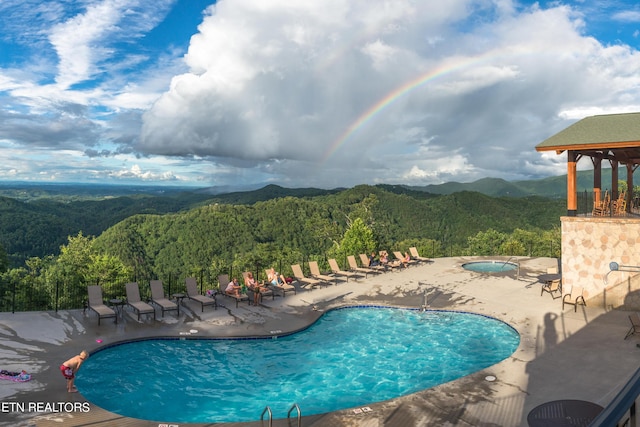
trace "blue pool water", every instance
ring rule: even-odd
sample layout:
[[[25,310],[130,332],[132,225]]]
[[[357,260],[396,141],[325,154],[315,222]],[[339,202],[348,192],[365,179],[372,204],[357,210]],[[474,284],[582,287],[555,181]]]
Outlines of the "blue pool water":
[[[78,373],[76,384],[80,392],[91,402],[109,411],[131,417],[162,422],[236,422],[257,420],[268,404],[275,418],[285,418],[292,405],[297,402],[304,416],[361,406],[411,393],[438,385],[490,366],[510,356],[519,345],[519,335],[512,327],[495,319],[468,313],[358,307],[329,311],[309,328],[302,332],[275,339],[159,339],[139,341],[107,347],[91,355]]]
[[[501,261],[479,261],[475,262],[471,262],[463,264],[462,267],[466,270],[477,272],[486,273],[495,273],[515,270],[517,268],[517,264]]]

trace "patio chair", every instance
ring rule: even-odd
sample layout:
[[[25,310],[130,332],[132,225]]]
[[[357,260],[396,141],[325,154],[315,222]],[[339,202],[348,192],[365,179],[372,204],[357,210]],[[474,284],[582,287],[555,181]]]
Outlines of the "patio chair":
[[[214,306],[214,309],[217,309],[217,301],[214,294],[212,297],[205,296],[199,293],[198,288],[197,281],[195,277],[188,277],[185,279],[187,298],[191,300],[195,301],[201,304],[201,311],[203,312],[205,306]]]
[[[321,273],[317,261],[309,261],[308,263],[310,270],[311,276],[316,279],[326,281],[324,282],[329,283],[334,282],[334,284],[337,284],[337,277],[335,276],[328,275]]]
[[[142,301],[140,295],[139,287],[137,282],[132,282],[125,285],[127,300],[127,305],[129,306],[137,313],[138,321],[140,320],[140,314],[149,314],[153,313],[154,320],[156,320],[155,308],[147,303]]]
[[[365,254],[359,254],[359,256],[361,260],[361,264],[365,267],[369,268],[376,271],[376,272],[381,273],[386,271],[385,267],[379,264],[372,266],[370,265],[370,261],[368,256]]]
[[[296,287],[286,282],[282,276],[283,275],[277,275],[282,278],[282,281],[276,280],[277,283],[273,283],[273,281],[269,280],[270,274],[270,269],[265,269],[265,273],[267,278],[267,285],[272,289],[280,292],[283,297],[285,297],[287,292],[293,292],[295,296],[297,293]]]
[[[366,278],[368,274],[376,274],[381,272],[368,267],[362,267],[358,266],[355,256],[351,255],[350,254],[347,258],[350,269],[350,271],[357,273],[363,273],[365,277]]]
[[[179,312],[178,305],[172,301],[165,297],[162,281],[158,280],[150,280],[150,286],[151,296],[150,303],[157,305],[161,309],[162,317],[164,317],[164,311],[170,311],[175,310]]]
[[[637,313],[633,313],[628,316],[629,319],[631,324],[631,327],[627,333],[624,338],[625,340],[629,337],[639,332],[640,332],[640,314]]]
[[[218,279],[221,293],[226,297],[233,298],[236,303],[236,309],[238,306],[240,301],[248,301],[248,304],[250,304],[249,296],[245,293],[241,293],[237,295],[226,292],[226,287],[231,282],[228,274],[218,275]]]
[[[541,296],[546,292],[550,294],[553,300],[557,298],[553,294],[561,292],[561,279],[557,279],[555,280],[549,281],[542,285],[541,292]]]
[[[577,311],[577,306],[582,305],[586,306],[586,302],[583,295],[583,287],[573,285],[571,289],[571,292],[563,295],[562,304],[563,311],[565,304],[572,305],[574,306],[574,311],[578,312]]]
[[[299,283],[303,287],[310,287],[312,289],[324,283],[318,279],[305,277],[301,267],[298,263],[291,266],[292,270],[294,276]]]
[[[434,261],[429,258],[420,256],[418,251],[416,247],[409,247],[409,252],[413,259],[414,259],[419,262],[430,263]]]
[[[342,270],[335,259],[329,259],[328,262],[331,270],[334,275],[345,278],[347,282],[350,277],[355,278],[357,281],[357,274],[353,272],[349,271]]]
[[[91,311],[95,312],[98,316],[98,326],[102,318],[115,318],[115,323],[117,323],[117,313],[111,308],[105,305],[103,300],[102,289],[99,285],[89,285],[88,288],[88,307]]]

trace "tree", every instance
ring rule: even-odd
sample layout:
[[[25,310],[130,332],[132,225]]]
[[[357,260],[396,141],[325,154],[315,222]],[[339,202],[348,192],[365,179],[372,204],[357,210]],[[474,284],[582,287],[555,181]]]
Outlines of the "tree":
[[[494,255],[498,254],[500,248],[507,239],[507,234],[499,232],[493,229],[489,229],[486,231],[480,231],[474,236],[468,237],[468,242],[467,251],[469,255]]]
[[[362,253],[368,254],[375,250],[377,245],[375,240],[373,231],[367,226],[361,218],[356,218],[345,232],[341,241],[340,244],[333,247],[331,253],[335,256],[344,259],[348,255],[356,255]]]

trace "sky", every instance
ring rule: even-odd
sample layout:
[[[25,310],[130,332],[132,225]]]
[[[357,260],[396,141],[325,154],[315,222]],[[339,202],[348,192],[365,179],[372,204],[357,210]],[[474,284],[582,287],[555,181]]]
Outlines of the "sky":
[[[0,0],[0,181],[194,186],[239,189],[275,184],[290,187],[332,188],[381,183],[419,186],[453,181],[469,182],[488,177],[511,181],[535,179],[566,174],[566,155],[535,152],[535,146],[581,118],[591,115],[640,111],[640,5],[634,1],[608,0],[551,1],[471,0],[336,0],[314,1],[283,0]],[[590,169],[589,160],[581,160],[579,169]]]

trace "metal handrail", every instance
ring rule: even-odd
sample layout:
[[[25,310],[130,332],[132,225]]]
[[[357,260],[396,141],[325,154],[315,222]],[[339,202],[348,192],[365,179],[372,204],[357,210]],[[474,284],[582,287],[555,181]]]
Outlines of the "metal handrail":
[[[263,418],[266,412],[267,413],[268,411],[269,417],[268,422],[269,420],[268,426],[271,427],[272,427],[273,417],[272,412],[269,406],[266,406],[261,415],[260,420],[263,421]]]
[[[297,422],[298,427],[301,427],[301,412],[300,408],[297,403],[294,403],[287,413],[287,417],[289,420],[292,411],[295,409],[297,410]]]

